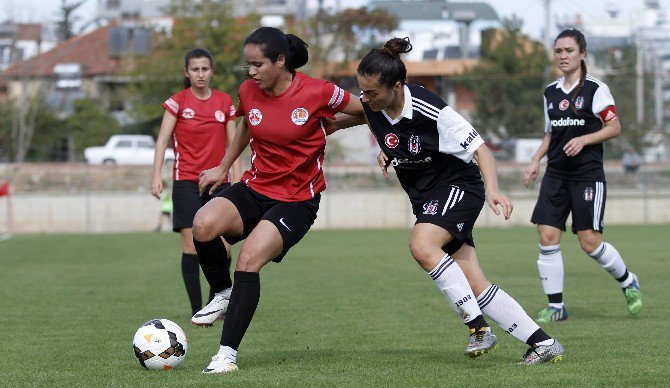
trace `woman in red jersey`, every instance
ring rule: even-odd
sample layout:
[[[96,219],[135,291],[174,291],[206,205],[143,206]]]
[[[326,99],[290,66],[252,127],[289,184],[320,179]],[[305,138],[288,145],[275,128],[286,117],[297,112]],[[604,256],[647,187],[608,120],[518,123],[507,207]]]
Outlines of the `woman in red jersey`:
[[[237,115],[246,117],[238,127],[228,152],[218,167],[201,172],[200,189],[212,192],[225,180],[229,167],[247,145],[251,147],[251,168],[244,173],[240,182],[227,189],[220,198],[214,198],[197,212],[193,226],[195,244],[206,277],[213,290],[219,292],[231,281],[227,266],[216,260],[225,250],[218,236],[223,236],[232,243],[245,239],[238,257],[232,293],[229,298],[221,292],[191,320],[195,325],[211,324],[216,316],[227,309],[219,350],[203,373],[227,373],[238,369],[236,362],[237,349],[252,319],[260,297],[259,271],[270,261],[279,262],[291,247],[307,233],[316,218],[320,200],[320,192],[326,188],[322,169],[326,142],[324,120],[334,118],[335,113],[362,114],[360,101],[332,83],[309,77],[295,70],[308,61],[307,45],[298,37],[270,27],[262,27],[253,32],[244,42],[244,56],[250,78],[240,86]]]
[[[170,97],[162,104],[165,110],[157,141],[154,161],[151,193],[158,198],[164,188],[161,173],[165,151],[171,136],[175,154],[173,170],[173,230],[180,233],[182,244],[182,274],[191,306],[191,316],[202,308],[202,302],[199,272],[199,262],[193,242],[192,231],[193,219],[198,209],[213,197],[218,196],[228,183],[219,186],[219,191],[200,195],[198,185],[199,173],[203,170],[217,165],[226,153],[226,146],[232,139],[235,129],[235,110],[230,95],[209,87],[214,68],[214,63],[211,55],[207,50],[199,48],[188,52],[184,59],[184,89]],[[239,162],[234,162],[233,166],[233,181],[240,175]],[[220,260],[229,262],[229,258],[224,255]]]

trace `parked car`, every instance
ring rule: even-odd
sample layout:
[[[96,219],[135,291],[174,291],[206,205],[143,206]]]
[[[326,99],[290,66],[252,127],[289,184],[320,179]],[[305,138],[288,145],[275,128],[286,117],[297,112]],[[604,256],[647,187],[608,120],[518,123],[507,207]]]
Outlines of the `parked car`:
[[[151,136],[145,135],[113,135],[104,146],[93,147],[89,147],[84,150],[84,156],[87,162],[94,165],[152,165],[154,160],[155,142]],[[172,149],[168,148],[165,153],[165,161],[174,160],[174,153]]]

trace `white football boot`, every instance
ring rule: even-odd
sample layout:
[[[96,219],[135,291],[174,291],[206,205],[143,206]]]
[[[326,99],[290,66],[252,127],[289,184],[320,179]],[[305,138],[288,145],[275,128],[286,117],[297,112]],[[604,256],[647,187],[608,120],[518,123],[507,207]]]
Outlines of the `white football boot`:
[[[195,314],[193,316],[191,320],[192,323],[199,326],[212,326],[214,322],[226,312],[229,302],[230,296],[232,291],[232,287],[229,288],[215,294],[212,300],[203,308]]]

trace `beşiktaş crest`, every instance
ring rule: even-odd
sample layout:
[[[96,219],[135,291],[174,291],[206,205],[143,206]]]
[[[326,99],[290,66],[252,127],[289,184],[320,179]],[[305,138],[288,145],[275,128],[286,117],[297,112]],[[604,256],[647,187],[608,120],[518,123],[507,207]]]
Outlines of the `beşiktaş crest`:
[[[575,100],[575,105],[576,109],[582,109],[582,108],[584,104],[584,97],[582,96],[578,96]]]
[[[430,202],[424,203],[423,208],[423,214],[429,215],[433,215],[437,214],[439,208],[439,204],[438,200],[431,200]]]
[[[586,202],[590,202],[593,201],[594,194],[594,190],[593,187],[586,187],[584,191],[584,199]]]
[[[420,153],[421,149],[421,145],[419,136],[415,135],[412,135],[409,140],[408,143],[408,151],[414,155],[418,155]]]

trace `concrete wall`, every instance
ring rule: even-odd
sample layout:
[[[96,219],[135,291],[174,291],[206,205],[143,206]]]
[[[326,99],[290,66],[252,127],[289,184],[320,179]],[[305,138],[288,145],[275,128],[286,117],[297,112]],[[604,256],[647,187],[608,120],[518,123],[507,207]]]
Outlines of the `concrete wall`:
[[[0,198],[0,234],[7,231],[11,214],[11,233],[117,232],[153,230],[158,222],[160,207],[160,202],[147,193],[60,194],[42,193],[14,195]],[[315,228],[394,228],[411,227],[414,221],[408,199],[400,189],[388,190],[357,190],[324,192]],[[605,225],[619,224],[670,223],[670,190],[647,192],[641,190],[619,191],[609,190],[608,194]],[[485,206],[477,222],[481,226],[528,226],[537,195],[534,190],[508,193],[514,202],[514,211],[510,220],[506,221],[500,216],[495,216],[489,207]]]

